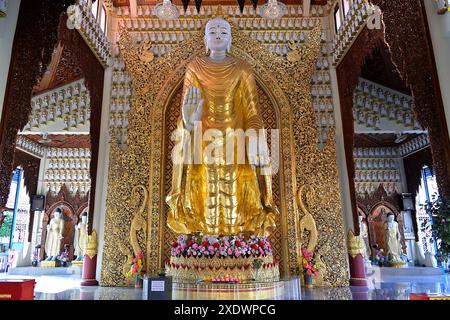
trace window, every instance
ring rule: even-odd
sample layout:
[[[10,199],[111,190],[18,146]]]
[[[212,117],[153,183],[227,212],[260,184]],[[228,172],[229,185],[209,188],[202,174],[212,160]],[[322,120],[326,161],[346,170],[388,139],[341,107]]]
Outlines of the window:
[[[106,10],[104,6],[102,6],[100,14],[100,20],[99,22],[101,30],[106,34],[106,23],[107,21]]]
[[[344,17],[346,16],[350,9],[350,0],[343,0],[343,9]]]
[[[341,15],[341,11],[338,3],[335,8],[334,11],[335,25],[335,29],[336,33],[337,33],[341,26],[342,22]]]
[[[95,18],[97,18],[98,12],[99,1],[97,0],[97,1],[92,3],[91,10],[92,13]]]

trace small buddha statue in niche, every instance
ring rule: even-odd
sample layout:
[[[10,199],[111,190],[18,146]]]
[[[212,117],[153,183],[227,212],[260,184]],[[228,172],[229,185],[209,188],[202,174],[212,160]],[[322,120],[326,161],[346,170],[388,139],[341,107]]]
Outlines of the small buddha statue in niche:
[[[74,248],[75,248],[74,254],[77,256],[76,261],[82,261],[85,253],[85,249],[87,244],[88,238],[88,220],[87,213],[85,213],[81,216],[81,220],[76,227],[75,234]]]
[[[392,212],[387,214],[387,221],[385,224],[385,239],[387,254],[389,261],[400,261],[403,254],[401,242],[401,235],[399,230],[398,223],[394,220],[395,216]]]
[[[60,253],[61,249],[61,240],[63,239],[64,221],[62,217],[62,210],[59,208],[57,208],[54,213],[54,217],[50,221],[50,222],[47,226],[47,233],[45,245],[45,251],[47,255],[46,261],[56,261]]]

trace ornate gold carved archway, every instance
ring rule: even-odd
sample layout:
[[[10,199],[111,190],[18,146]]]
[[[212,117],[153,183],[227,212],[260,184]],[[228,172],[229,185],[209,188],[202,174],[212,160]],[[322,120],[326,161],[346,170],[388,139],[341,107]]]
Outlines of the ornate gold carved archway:
[[[164,191],[164,171],[166,146],[165,133],[165,109],[177,92],[187,64],[193,57],[204,54],[203,31],[199,32],[181,44],[178,48],[155,60],[148,59],[147,48],[134,45],[129,34],[125,31],[121,32],[120,48],[128,71],[133,77],[133,99],[129,119],[128,149],[124,152],[115,144],[111,145],[104,249],[101,281],[102,285],[126,285],[123,273],[132,253],[132,247],[129,240],[130,226],[138,213],[147,223],[146,232],[136,232],[140,248],[145,248],[147,272],[154,274],[162,266],[165,228]],[[321,279],[321,283],[337,286],[348,285],[346,255],[334,141],[334,132],[330,132],[329,143],[322,151],[317,146],[317,129],[311,101],[311,89],[310,80],[315,69],[315,63],[320,51],[320,25],[312,31],[306,49],[298,53],[301,61],[291,62],[275,55],[233,26],[233,46],[231,54],[247,61],[253,67],[260,87],[267,95],[276,109],[281,142],[280,192],[282,261],[286,275],[298,274],[300,270],[300,248],[303,241],[300,237],[299,224],[300,215],[297,205],[296,197],[299,186],[308,184],[315,186],[317,202],[309,209],[318,225],[319,239],[316,249],[326,267]],[[132,189],[141,185],[147,186],[148,202],[143,204],[144,196],[138,201],[131,201]],[[140,213],[139,208],[144,204],[148,208]]]

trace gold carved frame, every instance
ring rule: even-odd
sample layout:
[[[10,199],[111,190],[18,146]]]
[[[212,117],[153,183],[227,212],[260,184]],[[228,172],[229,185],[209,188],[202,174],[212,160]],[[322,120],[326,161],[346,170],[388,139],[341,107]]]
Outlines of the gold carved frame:
[[[111,143],[107,205],[101,278],[101,285],[115,286],[126,285],[125,273],[137,248],[142,248],[145,253],[145,262],[148,273],[155,274],[161,267],[163,232],[163,190],[162,181],[164,154],[163,156],[164,112],[168,102],[184,75],[186,65],[193,57],[204,54],[203,29],[159,59],[148,59],[148,47],[139,47],[134,44],[129,33],[122,31],[119,45],[127,70],[133,77],[132,109],[129,114],[128,150],[121,150],[116,143]],[[270,52],[259,43],[241,32],[233,25],[233,44],[231,54],[247,61],[253,68],[258,81],[273,102],[276,109],[281,141],[280,169],[281,179],[280,186],[282,221],[283,262],[287,276],[301,273],[301,245],[308,241],[302,238],[299,223],[301,216],[298,206],[297,192],[302,185],[313,185],[316,191],[316,200],[309,209],[317,224],[319,238],[316,250],[323,265],[321,277],[317,284],[339,286],[348,285],[346,252],[334,139],[334,132],[330,131],[328,142],[324,149],[319,150],[316,124],[311,99],[311,87],[310,82],[320,50],[320,26],[315,27],[311,32],[306,48],[298,52],[298,59],[289,61]]]

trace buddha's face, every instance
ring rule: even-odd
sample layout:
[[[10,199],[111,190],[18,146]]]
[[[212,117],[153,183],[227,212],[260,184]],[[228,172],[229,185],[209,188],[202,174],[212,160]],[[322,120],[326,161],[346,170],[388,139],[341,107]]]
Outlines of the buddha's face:
[[[231,29],[229,23],[222,19],[216,18],[217,19],[210,20],[207,24],[205,32],[205,41],[207,48],[212,51],[221,52],[225,52],[230,50],[231,44]]]

